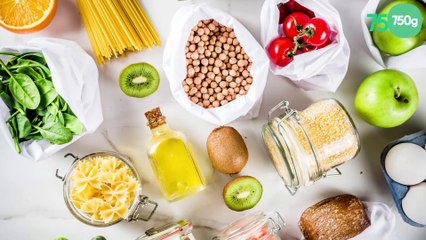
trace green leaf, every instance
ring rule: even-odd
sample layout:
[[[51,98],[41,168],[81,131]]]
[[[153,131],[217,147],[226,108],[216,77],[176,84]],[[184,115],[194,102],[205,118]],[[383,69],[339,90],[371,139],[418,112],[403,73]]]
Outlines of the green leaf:
[[[27,59],[35,61],[43,65],[46,65],[46,61],[42,53],[36,52],[28,52],[21,55],[19,55],[19,59]]]
[[[43,136],[43,138],[50,142],[52,144],[64,144],[69,142],[72,140],[73,136],[70,130],[66,128],[58,122],[56,122],[50,126],[46,126],[40,127],[35,126],[35,128],[39,130],[41,135]]]
[[[24,67],[38,67],[42,69],[45,74],[46,72],[46,76],[50,78],[51,77],[51,73],[49,68],[44,65],[39,63],[39,62],[27,59],[18,59],[18,63],[9,67],[9,70],[15,70]]]
[[[69,129],[73,134],[77,135],[81,134],[84,130],[84,127],[80,120],[72,114],[64,113],[63,114],[65,121],[65,127]]]
[[[26,116],[20,113],[18,113],[15,118],[16,118],[18,134],[19,139],[20,138],[24,138],[31,134],[32,127],[31,123],[29,120]]]
[[[20,103],[25,107],[29,109],[36,109],[40,103],[41,97],[36,85],[35,84],[28,75],[23,74],[19,74],[11,75],[11,80],[9,84],[9,89],[16,101]]]
[[[50,104],[57,98],[58,94],[56,91],[52,82],[44,79],[39,79],[35,81],[35,83],[40,93],[41,98],[40,103],[38,107],[38,109],[41,109],[46,107]]]
[[[45,126],[49,126],[58,121],[57,117],[59,110],[57,106],[57,105],[52,103],[52,104],[47,107],[44,117],[43,116],[43,121]]]
[[[17,125],[16,119],[14,116],[8,123],[9,130],[14,141],[16,150],[19,153],[21,153],[21,149],[19,143],[20,143],[19,141]]]
[[[6,93],[7,92],[1,91],[0,92],[0,97],[9,109],[10,110],[12,110],[14,106],[14,102],[13,98]]]
[[[41,79],[45,79],[43,78],[45,77],[38,72],[33,69],[34,68],[24,66],[24,67],[19,68],[15,71],[18,73],[22,73],[27,75],[31,77],[33,80],[34,81]]]
[[[69,240],[67,238],[63,237],[59,237],[57,238],[53,239],[55,240]]]

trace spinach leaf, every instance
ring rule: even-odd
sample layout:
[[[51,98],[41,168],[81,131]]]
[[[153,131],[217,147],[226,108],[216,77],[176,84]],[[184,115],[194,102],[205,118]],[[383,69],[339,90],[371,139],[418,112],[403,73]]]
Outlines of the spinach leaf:
[[[64,144],[69,142],[72,140],[73,136],[70,130],[66,128],[58,122],[57,122],[49,126],[37,127],[36,125],[35,128],[39,130],[44,139],[48,140],[51,144]]]
[[[9,89],[16,101],[17,101],[25,107],[29,109],[35,109],[39,106],[41,98],[37,87],[30,77],[24,74],[18,73],[20,74],[11,75],[11,80],[9,83]]]
[[[48,126],[52,125],[57,122],[57,117],[59,110],[57,106],[57,105],[52,103],[52,104],[47,107],[45,114],[43,118],[44,126]]]
[[[17,73],[22,73],[27,75],[33,79],[35,81],[39,79],[44,79],[44,76],[42,75],[38,72],[33,69],[34,68],[28,67],[21,67],[16,70]]]
[[[5,91],[0,91],[0,97],[9,109],[10,110],[12,110],[14,106],[14,101],[12,97],[8,95]]]
[[[16,118],[18,134],[19,139],[20,138],[24,138],[31,134],[32,126],[29,120],[24,114],[20,113],[18,113],[15,118]]]
[[[64,113],[63,114],[65,121],[65,127],[69,129],[73,134],[78,135],[82,133],[84,129],[84,127],[80,120],[72,114]]]
[[[32,60],[26,59],[18,59],[18,63],[14,65],[9,67],[9,70],[13,70],[18,69],[24,67],[38,67],[42,69],[45,74],[46,72],[47,77],[51,78],[51,73],[49,69],[44,65]]]
[[[18,153],[21,153],[21,149],[19,143],[20,143],[19,140],[18,131],[17,127],[16,116],[15,116],[8,122],[9,130],[14,141],[15,145],[15,147]]]
[[[57,118],[59,122],[60,123],[64,126],[65,126],[65,122],[63,113],[60,111],[58,111]]]
[[[50,104],[57,98],[58,94],[55,89],[53,83],[44,79],[39,79],[34,82],[36,85],[39,91],[41,96],[40,103],[38,107],[38,109],[41,109],[46,107]]]
[[[20,55],[19,59],[29,59],[37,62],[43,65],[46,65],[46,61],[42,53],[34,52],[27,52],[29,53],[25,53],[21,55]]]

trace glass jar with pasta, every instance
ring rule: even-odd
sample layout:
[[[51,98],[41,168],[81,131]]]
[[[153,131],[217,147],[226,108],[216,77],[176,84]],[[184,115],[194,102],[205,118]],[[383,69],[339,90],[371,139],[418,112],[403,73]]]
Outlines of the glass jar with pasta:
[[[142,194],[141,181],[135,168],[130,160],[120,154],[113,152],[96,152],[80,158],[68,153],[65,157],[72,156],[75,160],[67,174],[63,177],[58,175],[58,169],[55,175],[64,182],[63,189],[65,202],[72,215],[80,221],[88,225],[100,227],[110,226],[123,220],[130,221],[135,221],[139,220],[148,221],[156,210],[158,204],[152,201],[146,196]],[[151,206],[148,211],[147,206]]]

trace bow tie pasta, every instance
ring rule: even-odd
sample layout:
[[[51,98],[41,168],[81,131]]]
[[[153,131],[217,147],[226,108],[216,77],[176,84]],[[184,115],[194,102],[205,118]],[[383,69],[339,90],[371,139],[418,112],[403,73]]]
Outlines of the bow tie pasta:
[[[113,156],[93,156],[79,162],[72,174],[71,179],[72,183],[71,192],[71,200],[74,206],[82,213],[86,214],[94,221],[100,221],[107,223],[126,217],[129,208],[134,199],[136,190],[140,189],[140,184],[129,167],[120,160]]]

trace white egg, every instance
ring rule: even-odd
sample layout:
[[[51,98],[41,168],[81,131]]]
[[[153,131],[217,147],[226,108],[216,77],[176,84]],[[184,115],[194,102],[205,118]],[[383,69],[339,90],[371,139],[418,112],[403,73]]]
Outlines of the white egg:
[[[411,143],[402,143],[392,147],[386,156],[385,161],[385,167],[386,171],[390,177],[395,181],[404,185],[414,185],[424,181],[426,178],[426,153],[425,149],[415,144]]]
[[[421,183],[421,184],[410,187],[409,191],[408,192],[402,201],[402,206],[403,210],[408,217],[412,220],[420,224],[426,225],[426,209],[424,206],[426,198],[426,183]]]

